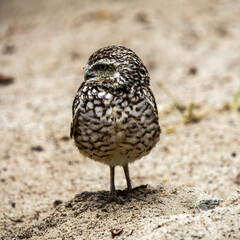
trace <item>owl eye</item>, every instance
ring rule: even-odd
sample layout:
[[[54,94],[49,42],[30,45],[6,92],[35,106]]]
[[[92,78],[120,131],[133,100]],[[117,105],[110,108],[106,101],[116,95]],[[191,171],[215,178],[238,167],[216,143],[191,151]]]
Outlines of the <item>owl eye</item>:
[[[107,70],[108,66],[105,64],[99,64],[98,66],[98,70],[102,71]]]

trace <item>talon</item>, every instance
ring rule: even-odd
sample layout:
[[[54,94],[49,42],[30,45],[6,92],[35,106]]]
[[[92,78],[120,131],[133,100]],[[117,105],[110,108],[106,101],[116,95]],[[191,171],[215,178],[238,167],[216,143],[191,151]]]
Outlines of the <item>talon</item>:
[[[123,200],[122,200],[117,196],[116,192],[110,192],[107,202],[108,203],[114,202],[118,204],[123,204],[124,203]]]

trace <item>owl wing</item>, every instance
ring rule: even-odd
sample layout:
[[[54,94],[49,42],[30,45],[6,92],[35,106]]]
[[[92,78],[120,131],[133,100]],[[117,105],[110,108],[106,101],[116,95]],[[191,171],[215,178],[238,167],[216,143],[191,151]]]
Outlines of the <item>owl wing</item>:
[[[75,108],[73,112],[73,116],[70,129],[70,138],[72,138],[74,134],[74,130],[75,122],[77,118],[76,116],[79,108],[80,106],[80,104],[78,104],[76,108]]]
[[[83,82],[82,84],[78,90],[78,91],[73,102],[72,109],[72,120],[70,130],[70,137],[72,138],[74,134],[74,127],[76,119],[76,117],[78,110],[80,106],[81,100],[81,89],[83,88],[84,84]]]
[[[142,92],[147,102],[152,106],[154,114],[155,112],[158,118],[158,110],[154,96],[150,88],[148,87],[142,87]]]
[[[156,102],[153,94],[150,88],[148,87],[142,87],[142,92],[144,96],[146,101],[149,103],[152,108],[152,111],[154,115],[158,122],[159,117],[158,116],[158,110]],[[158,124],[159,126],[159,130],[161,134],[161,128],[159,124]]]

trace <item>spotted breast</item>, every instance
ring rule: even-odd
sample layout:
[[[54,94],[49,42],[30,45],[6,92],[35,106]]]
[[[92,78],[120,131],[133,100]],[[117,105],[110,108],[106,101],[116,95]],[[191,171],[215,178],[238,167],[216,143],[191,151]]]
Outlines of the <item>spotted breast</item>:
[[[75,102],[77,106],[74,117],[73,128],[72,134],[80,151],[85,155],[97,161],[114,166],[132,162],[140,158],[149,153],[156,144],[159,139],[159,129],[158,118],[155,109],[156,107],[154,102],[152,102],[153,96],[150,89],[142,88],[133,88],[128,91],[122,88],[116,89],[104,89],[103,87],[94,85],[88,86],[84,83]]]

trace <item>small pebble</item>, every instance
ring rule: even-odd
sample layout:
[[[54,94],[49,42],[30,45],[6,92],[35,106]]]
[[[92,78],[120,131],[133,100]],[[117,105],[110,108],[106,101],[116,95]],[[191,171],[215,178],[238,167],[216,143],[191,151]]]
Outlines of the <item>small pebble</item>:
[[[189,69],[189,74],[192,75],[196,75],[198,71],[198,69],[194,66]]]
[[[62,200],[55,200],[53,203],[54,208],[56,208],[58,205],[62,204]]]
[[[33,146],[31,147],[31,151],[34,151],[41,152],[45,150],[39,145],[35,146]]]

